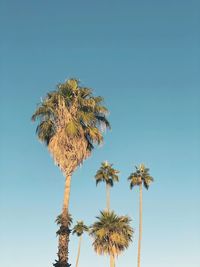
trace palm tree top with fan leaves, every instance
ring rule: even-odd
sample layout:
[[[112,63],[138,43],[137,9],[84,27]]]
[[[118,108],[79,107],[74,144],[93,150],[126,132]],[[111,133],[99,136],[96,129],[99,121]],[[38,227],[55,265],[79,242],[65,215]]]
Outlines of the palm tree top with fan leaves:
[[[114,184],[114,182],[118,182],[119,180],[119,175],[118,177],[119,171],[113,168],[113,164],[111,164],[106,161],[102,163],[100,168],[97,172],[95,176],[96,181],[96,185],[97,185],[101,182],[105,182],[107,184],[112,187]]]
[[[135,186],[142,184],[143,184],[146,189],[148,189],[151,182],[155,181],[154,180],[152,176],[150,176],[149,172],[149,168],[146,168],[144,164],[140,164],[138,168],[138,166],[135,166],[136,170],[135,172],[131,173],[128,179],[130,182],[130,187],[131,189]]]
[[[97,221],[91,226],[90,230],[90,234],[94,240],[93,245],[94,249],[97,253],[98,254],[102,254],[113,255],[114,257],[118,255],[122,252],[127,248],[128,248],[129,244],[132,240],[133,230],[131,226],[130,225],[131,219],[127,216],[118,216],[112,211],[113,212],[106,211],[102,211],[100,215],[101,216],[96,217]]]
[[[83,221],[77,221],[77,222],[72,231],[72,234],[76,234],[79,238],[85,231],[86,233],[89,229],[84,223]]]
[[[38,106],[32,117],[33,122],[38,119],[39,123],[36,130],[39,139],[47,145],[55,161],[61,169],[66,175],[71,175],[74,170],[88,157],[96,144],[101,144],[103,140],[102,131],[106,128],[110,128],[110,125],[106,117],[108,113],[107,109],[103,104],[103,98],[99,96],[93,96],[92,89],[80,86],[80,82],[76,79],[70,79],[61,84],[58,84],[56,90],[49,93],[46,96]]]

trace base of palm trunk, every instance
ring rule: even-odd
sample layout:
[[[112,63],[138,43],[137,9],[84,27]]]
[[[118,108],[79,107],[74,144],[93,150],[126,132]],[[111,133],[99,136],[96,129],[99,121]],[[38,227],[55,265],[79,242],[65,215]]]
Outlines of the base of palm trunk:
[[[67,263],[62,263],[56,260],[56,261],[53,265],[53,266],[58,267],[69,267],[72,265]]]
[[[52,265],[55,267],[69,267],[72,265],[68,263],[68,261],[69,249],[68,251],[69,241],[70,229],[65,226],[61,226],[57,233],[58,233],[59,237],[58,251],[57,256],[58,254],[58,260]]]

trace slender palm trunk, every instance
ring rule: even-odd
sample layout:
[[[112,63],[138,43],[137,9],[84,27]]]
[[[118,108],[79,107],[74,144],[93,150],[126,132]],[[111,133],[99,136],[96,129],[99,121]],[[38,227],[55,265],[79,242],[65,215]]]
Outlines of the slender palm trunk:
[[[78,267],[79,257],[80,257],[80,253],[81,245],[82,237],[81,235],[79,239],[78,252],[76,262],[76,267]]]
[[[110,255],[110,267],[115,267],[115,260],[113,255]]]
[[[106,209],[109,213],[110,209],[110,185],[106,183]]]
[[[139,187],[139,232],[138,247],[138,267],[140,267],[140,262],[141,252],[141,248],[142,232],[142,182]]]
[[[60,228],[59,240],[58,249],[58,267],[66,267],[70,266],[68,262],[68,258],[69,250],[68,252],[69,240],[69,236],[70,232],[69,227],[69,219],[68,212],[69,204],[70,190],[71,180],[71,176],[67,176],[65,182],[64,199],[63,203],[62,218],[62,222]]]
[[[65,182],[64,198],[63,205],[63,214],[66,213],[68,213],[69,203],[70,194],[71,180],[71,176],[67,176]]]

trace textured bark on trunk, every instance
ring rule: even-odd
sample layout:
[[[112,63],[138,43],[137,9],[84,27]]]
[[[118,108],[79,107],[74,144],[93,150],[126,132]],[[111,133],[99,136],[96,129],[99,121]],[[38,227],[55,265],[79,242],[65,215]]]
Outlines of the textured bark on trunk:
[[[68,267],[71,265],[68,262],[68,258],[69,250],[68,252],[69,237],[69,233],[64,233],[66,234],[60,234],[59,236],[58,253],[58,260],[57,265],[54,266],[63,267]]]
[[[115,260],[113,255],[110,255],[110,267],[115,267]]]
[[[64,198],[63,205],[63,214],[68,213],[69,205],[70,192],[71,182],[71,176],[67,176],[65,182]]]
[[[110,185],[106,183],[106,210],[109,211],[110,211]]]
[[[62,223],[60,229],[61,231],[59,235],[58,254],[58,267],[67,267],[71,265],[68,262],[68,258],[69,250],[68,252],[69,240],[69,236],[70,232],[69,227],[69,219],[68,212],[69,204],[70,190],[71,180],[71,176],[67,176],[65,182],[64,199],[63,203],[62,218]]]
[[[76,265],[74,266],[78,267],[79,257],[80,257],[80,253],[81,245],[82,237],[81,235],[79,239],[78,252],[76,261]]]
[[[141,250],[141,246],[142,234],[142,182],[139,187],[139,232],[138,247],[138,267],[140,267]]]

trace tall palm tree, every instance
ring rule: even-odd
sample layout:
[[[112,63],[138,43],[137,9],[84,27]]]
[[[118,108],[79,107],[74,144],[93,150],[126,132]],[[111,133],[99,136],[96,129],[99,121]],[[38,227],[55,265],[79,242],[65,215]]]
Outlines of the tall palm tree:
[[[114,212],[104,211],[97,217],[97,221],[90,227],[90,234],[93,239],[93,246],[96,253],[100,255],[110,255],[110,267],[115,267],[115,257],[121,254],[124,250],[128,248],[129,245],[132,240],[133,230],[130,224],[131,219],[126,216],[117,216]]]
[[[106,161],[102,163],[100,168],[97,172],[95,176],[96,181],[96,185],[97,185],[101,182],[105,182],[106,184],[106,206],[108,212],[110,209],[110,187],[113,187],[114,183],[119,181],[119,175],[118,177],[119,171],[113,168],[113,164],[111,164]]]
[[[78,265],[80,254],[81,245],[82,237],[83,233],[88,231],[89,229],[84,223],[83,221],[78,221],[76,225],[75,225],[73,229],[72,234],[76,234],[79,238],[78,252],[76,261],[76,265],[74,266],[78,267]]]
[[[130,174],[131,175],[127,178],[130,182],[130,189],[131,189],[135,186],[139,186],[139,226],[139,230],[138,249],[138,267],[140,267],[141,261],[140,262],[141,254],[141,249],[142,231],[142,186],[143,186],[148,190],[150,183],[154,180],[152,176],[150,176],[148,167],[147,169],[144,164],[140,164],[138,168],[136,165],[136,171]]]
[[[68,218],[71,176],[76,169],[86,158],[90,156],[95,144],[100,145],[103,141],[102,130],[111,127],[106,117],[108,113],[107,109],[103,104],[103,98],[99,96],[97,97],[93,96],[91,88],[81,87],[79,81],[75,79],[70,79],[62,84],[58,84],[56,90],[51,92],[41,101],[32,117],[33,121],[38,120],[38,125],[36,130],[39,140],[46,144],[50,153],[54,160],[65,176],[65,185],[63,206],[62,213],[62,225],[66,230],[68,226]],[[69,231],[62,235],[59,235],[58,256],[58,261],[53,265],[57,267],[68,267],[68,253]]]

